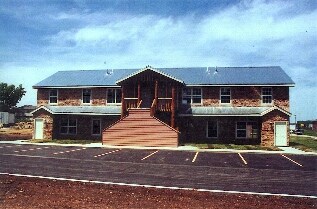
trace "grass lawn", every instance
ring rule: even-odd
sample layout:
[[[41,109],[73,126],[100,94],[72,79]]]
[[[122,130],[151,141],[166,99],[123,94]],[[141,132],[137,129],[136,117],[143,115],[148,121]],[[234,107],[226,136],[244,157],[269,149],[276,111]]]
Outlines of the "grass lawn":
[[[317,137],[317,132],[316,131],[308,130],[304,130],[304,135],[314,136]]]
[[[310,151],[317,152],[317,140],[310,137],[306,137],[302,136],[298,135],[300,136],[291,136],[290,139],[290,146],[296,148],[297,148],[304,151]]]
[[[201,149],[228,149],[245,150],[259,150],[276,151],[281,151],[279,148],[275,147],[264,147],[260,145],[245,145],[227,144],[211,144],[204,143],[200,144],[184,144],[186,145],[193,146],[197,147]]]
[[[84,144],[97,143],[102,141],[99,140],[79,140],[63,139],[57,139],[49,140],[45,140],[31,139],[33,140],[29,140],[29,142],[34,143],[49,143],[66,144]]]

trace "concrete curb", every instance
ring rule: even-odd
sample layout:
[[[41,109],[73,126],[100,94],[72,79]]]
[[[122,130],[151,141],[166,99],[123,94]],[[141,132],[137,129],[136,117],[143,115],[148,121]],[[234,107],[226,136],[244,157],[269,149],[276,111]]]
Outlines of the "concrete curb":
[[[192,146],[180,146],[176,148],[164,147],[148,147],[126,146],[120,146],[102,145],[101,143],[81,144],[68,144],[46,143],[33,143],[22,140],[18,140],[16,141],[0,141],[0,144],[16,144],[21,145],[26,144],[30,145],[49,146],[54,146],[73,147],[75,146],[80,147],[99,148],[128,149],[152,150],[155,149],[163,150],[182,151],[205,152],[231,153],[242,153],[275,154],[283,154],[306,155],[316,155],[317,157],[317,152],[305,152],[301,150],[296,149],[292,147],[278,147],[284,151],[277,151],[255,150],[247,150],[225,149],[200,149],[196,147]]]

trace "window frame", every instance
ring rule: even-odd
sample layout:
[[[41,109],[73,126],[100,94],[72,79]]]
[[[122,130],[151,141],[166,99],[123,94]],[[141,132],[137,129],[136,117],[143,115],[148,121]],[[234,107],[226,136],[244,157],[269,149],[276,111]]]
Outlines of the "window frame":
[[[273,104],[273,88],[271,87],[262,87],[261,90],[261,103],[264,105],[269,105]],[[271,101],[270,103],[266,102],[264,102],[264,97],[270,97]],[[264,94],[264,90],[266,89],[270,89],[270,94]]]
[[[201,105],[203,102],[203,91],[201,87],[186,87],[182,89],[182,104],[185,105],[189,105],[187,104],[194,105]],[[194,94],[194,89],[199,89],[200,93],[200,95],[195,94],[194,96],[193,92]],[[197,99],[195,98],[200,98],[200,102],[198,103],[194,103],[194,99]],[[189,89],[190,90],[190,94],[186,94],[186,96],[184,93],[186,89]],[[190,99],[190,103],[187,103],[187,99]],[[186,100],[186,103],[183,102]]]
[[[120,88],[107,88],[106,101],[107,105],[118,105],[122,104],[122,89]],[[109,94],[109,90],[114,90],[114,98],[111,98],[115,101],[113,102],[109,102],[108,98]],[[118,90],[120,90],[120,94],[119,92],[120,98],[120,102],[117,102],[118,94]]]
[[[225,105],[230,105],[231,103],[231,88],[229,87],[221,87],[219,91],[221,92],[219,92],[220,98],[220,104]],[[229,95],[223,95],[222,93],[222,89],[229,89]],[[222,97],[229,97],[229,102],[222,102]]]
[[[235,134],[237,139],[258,139],[259,137],[259,125],[257,121],[237,121],[236,123]],[[245,136],[243,137],[238,136],[238,131],[240,130],[241,132],[241,130],[245,131]],[[238,129],[238,123],[243,123],[245,124],[245,128],[241,129],[243,128]],[[251,131],[250,136],[252,137],[248,137],[248,126],[251,126]],[[257,126],[256,127],[256,129],[252,128],[254,127],[253,125]],[[256,134],[252,133],[255,131]]]
[[[91,124],[91,135],[96,136],[100,136],[102,132],[101,123],[101,119],[92,119]],[[99,133],[94,133],[94,121],[99,121]]]
[[[206,128],[206,138],[213,139],[217,139],[219,135],[219,125],[218,121],[207,121]],[[211,122],[216,124],[216,130],[217,136],[216,137],[212,136],[209,136],[209,125]]]
[[[88,105],[92,104],[92,89],[84,88],[86,89],[82,89],[82,104],[84,105]],[[89,90],[90,91],[89,100],[89,104],[88,102],[84,102],[84,97],[88,96],[83,94],[85,93],[84,92],[85,90]]]
[[[77,135],[77,119],[67,118],[61,118],[60,123],[60,134],[65,135]],[[70,120],[74,120],[76,124],[75,126],[71,125],[70,124]],[[62,125],[62,121],[64,120],[67,120],[67,125],[65,126]],[[70,133],[70,128],[75,128],[76,132],[75,130],[75,133]],[[65,133],[66,132],[62,132],[62,128],[66,128],[67,132]]]
[[[50,89],[49,92],[49,104],[53,104],[54,105],[58,104],[58,92],[59,94],[58,89]],[[56,91],[56,96],[54,95],[55,96],[51,96],[51,92],[54,91]],[[52,102],[51,103],[51,98],[56,98],[56,103]]]

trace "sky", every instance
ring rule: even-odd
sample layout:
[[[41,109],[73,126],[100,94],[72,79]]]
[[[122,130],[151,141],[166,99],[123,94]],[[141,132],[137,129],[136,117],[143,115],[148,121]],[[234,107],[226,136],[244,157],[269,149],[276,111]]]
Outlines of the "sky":
[[[296,83],[295,87],[290,89],[291,122],[294,122],[294,114],[300,120],[306,120],[317,119],[317,0],[311,0],[207,0],[118,0],[114,1],[106,0],[85,1],[81,0],[70,1],[66,0],[29,1],[1,0],[0,13],[0,82],[23,86],[27,92],[18,105],[36,104],[36,92],[32,86],[58,71],[69,70],[83,70],[129,68],[142,68],[150,64],[153,68],[166,67],[197,67],[272,66],[281,66],[284,70]]]

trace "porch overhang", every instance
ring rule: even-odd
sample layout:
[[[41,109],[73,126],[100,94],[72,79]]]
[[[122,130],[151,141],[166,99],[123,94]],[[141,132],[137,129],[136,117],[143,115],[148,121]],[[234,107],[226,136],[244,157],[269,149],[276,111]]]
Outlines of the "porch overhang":
[[[130,74],[125,77],[122,78],[116,81],[116,84],[119,85],[120,85],[125,81],[142,73],[147,71],[151,71],[159,74],[170,79],[179,83],[184,84],[184,81],[181,80],[162,71],[151,67],[152,66],[146,66],[145,68],[141,69]]]
[[[191,107],[179,114],[179,116],[183,117],[194,116],[201,116],[199,117],[208,116],[221,116],[236,117],[241,116],[256,117],[260,117],[265,115],[275,110],[277,110],[289,116],[292,114],[276,106],[270,107],[204,107],[200,106],[198,107]]]
[[[64,114],[71,115],[120,115],[121,113],[121,106],[40,106],[35,110],[31,112],[33,114],[41,110],[43,110],[48,112],[54,115],[66,115]]]

